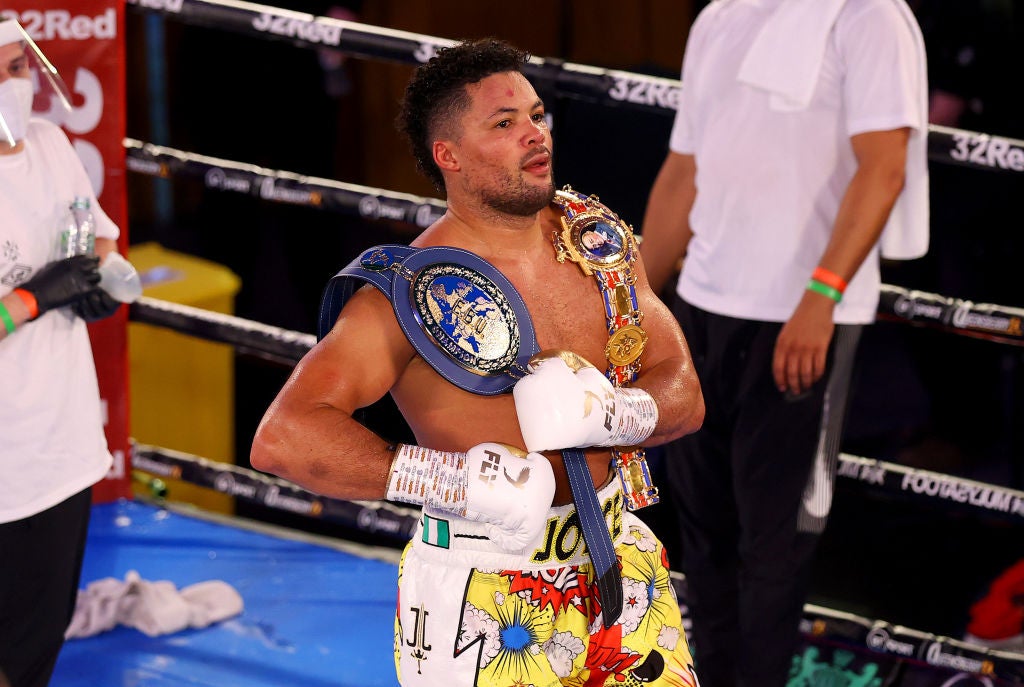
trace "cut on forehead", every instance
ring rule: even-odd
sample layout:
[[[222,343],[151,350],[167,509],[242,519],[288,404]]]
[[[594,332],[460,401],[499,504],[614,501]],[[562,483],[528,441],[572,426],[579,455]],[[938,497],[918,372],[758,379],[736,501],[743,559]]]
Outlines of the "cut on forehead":
[[[463,116],[471,109],[476,109],[476,115],[482,118],[490,118],[499,114],[525,110],[531,110],[541,104],[535,90],[526,77],[518,72],[504,72],[491,75],[479,81],[465,86],[467,97],[463,106]]]
[[[463,84],[440,97],[434,105],[428,127],[431,139],[448,138],[457,138],[459,129],[465,116],[484,99],[488,99],[495,94],[489,90],[497,88],[498,92],[510,90],[515,82],[507,80],[501,85],[502,77],[516,77],[530,89],[529,82],[517,71],[491,73],[476,81]],[[485,116],[489,116],[492,112],[486,112]],[[515,88],[523,88],[520,84]]]
[[[467,84],[466,88],[471,100],[475,103],[482,99],[508,100],[515,99],[529,100],[530,108],[539,99],[531,83],[521,72],[503,72],[490,75],[474,83]]]

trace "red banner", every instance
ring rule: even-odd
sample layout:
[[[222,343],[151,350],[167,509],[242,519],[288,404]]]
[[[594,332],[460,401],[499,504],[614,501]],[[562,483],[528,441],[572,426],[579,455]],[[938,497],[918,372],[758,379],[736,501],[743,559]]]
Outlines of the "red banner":
[[[6,3],[0,15],[17,20],[58,70],[73,96],[71,113],[66,112],[56,104],[37,97],[34,107],[36,115],[45,117],[63,127],[85,167],[104,211],[121,228],[120,251],[127,256],[128,238],[124,139],[125,133],[125,77],[124,0],[13,0]],[[97,485],[94,492],[96,501],[107,501],[131,495],[128,412],[127,309],[122,307],[116,316],[89,325],[101,394],[106,411],[105,429],[114,464],[106,479]]]

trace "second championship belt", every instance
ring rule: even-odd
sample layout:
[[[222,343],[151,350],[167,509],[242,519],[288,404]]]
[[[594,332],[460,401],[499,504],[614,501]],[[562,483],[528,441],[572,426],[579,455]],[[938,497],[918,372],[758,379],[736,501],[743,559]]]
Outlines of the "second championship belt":
[[[555,232],[556,257],[560,263],[569,260],[576,263],[586,275],[595,277],[604,302],[609,338],[605,351],[608,363],[605,374],[615,387],[625,386],[635,381],[641,366],[640,359],[647,341],[647,335],[641,326],[643,313],[639,308],[635,287],[636,276],[632,268],[638,251],[631,228],[594,196],[585,196],[566,185],[562,190],[556,191],[555,202],[563,211],[561,232]],[[612,462],[622,487],[626,506],[633,511],[659,502],[658,489],[653,485],[643,447],[612,447]]]

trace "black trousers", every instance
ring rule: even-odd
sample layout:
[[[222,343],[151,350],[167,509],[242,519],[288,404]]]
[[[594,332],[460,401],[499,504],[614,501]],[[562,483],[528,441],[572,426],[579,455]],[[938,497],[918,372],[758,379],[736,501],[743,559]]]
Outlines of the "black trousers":
[[[91,489],[86,489],[50,509],[22,520],[0,524],[0,669],[13,687],[44,687],[48,684],[64,639],[64,633],[73,615],[80,575],[91,508]]]
[[[679,301],[672,306],[689,344],[706,403],[706,418],[700,431],[663,447],[666,510],[678,516],[679,542],[669,554],[679,560],[687,581],[687,597],[693,622],[693,651],[702,687],[784,687],[799,639],[799,623],[807,593],[812,556],[830,504],[841,428],[850,374],[860,326],[838,326],[833,338],[826,374],[806,395],[789,399],[776,389],[770,365],[781,324],[732,318],[713,314]],[[815,461],[819,459],[817,493],[805,503],[805,494],[815,475]]]

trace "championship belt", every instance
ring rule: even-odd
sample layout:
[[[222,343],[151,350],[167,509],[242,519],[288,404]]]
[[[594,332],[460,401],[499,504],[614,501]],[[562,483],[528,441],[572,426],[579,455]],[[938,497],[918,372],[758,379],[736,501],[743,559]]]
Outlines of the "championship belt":
[[[518,292],[502,273],[474,253],[453,247],[433,247],[418,249],[403,245],[380,245],[367,250],[330,280],[323,296],[319,318],[318,339],[324,338],[333,326],[342,308],[362,280],[375,285],[391,302],[399,325],[419,355],[448,381],[465,390],[481,395],[496,395],[509,391],[518,379],[528,374],[527,361],[539,350],[529,314]]]
[[[478,394],[493,395],[509,392],[517,380],[528,374],[528,361],[539,349],[528,310],[514,286],[498,269],[472,252],[452,247],[431,247],[420,249],[402,245],[381,245],[369,249],[329,280],[322,299],[318,325],[318,339],[323,339],[334,325],[341,310],[361,281],[370,282],[391,301],[398,323],[418,354],[440,375],[463,390]],[[605,628],[610,628],[622,613],[623,593],[617,558],[583,451],[569,448],[562,452],[584,541],[594,567]]]
[[[606,375],[615,387],[625,386],[635,381],[641,366],[640,358],[647,341],[647,333],[640,327],[644,315],[639,309],[635,288],[636,277],[632,269],[637,253],[637,246],[630,227],[594,196],[586,196],[567,186],[555,193],[555,203],[564,211],[561,219],[562,231],[553,235],[558,262],[569,260],[576,263],[586,275],[595,277],[604,302],[609,338],[605,351],[608,362]],[[623,489],[625,504],[631,512],[659,502],[658,489],[653,485],[643,447],[614,447],[612,451],[612,462]]]

